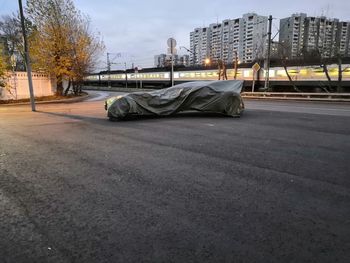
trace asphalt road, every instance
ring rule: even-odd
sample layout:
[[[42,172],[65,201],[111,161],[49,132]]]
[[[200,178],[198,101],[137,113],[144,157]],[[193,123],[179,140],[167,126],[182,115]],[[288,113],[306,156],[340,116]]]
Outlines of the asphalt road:
[[[32,113],[28,106],[0,106],[0,262],[307,262],[350,262],[350,105],[322,103],[257,101],[246,101],[246,110],[240,119],[209,115],[188,114],[165,118],[142,119],[120,122],[109,122],[103,109],[103,100],[108,94],[96,92],[90,101],[70,104],[37,105],[38,112]]]

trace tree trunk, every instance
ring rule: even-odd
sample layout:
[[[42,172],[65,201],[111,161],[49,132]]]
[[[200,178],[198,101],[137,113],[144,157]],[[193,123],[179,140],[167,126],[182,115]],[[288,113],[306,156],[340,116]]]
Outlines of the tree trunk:
[[[283,66],[287,76],[289,80],[289,81],[293,87],[293,88],[296,92],[300,92],[300,91],[297,87],[289,74],[288,70],[286,65],[284,64]]]
[[[325,88],[323,88],[325,91],[329,93],[332,88],[332,81],[329,75],[328,68],[325,62],[324,64],[323,62],[322,67],[324,72],[326,76],[327,77],[329,90],[328,90]]]
[[[57,82],[56,95],[59,96],[63,96],[63,84],[62,77],[57,77]]]
[[[79,86],[79,82],[75,81],[73,83],[73,91],[75,95],[79,95],[79,89],[80,91]]]
[[[71,81],[69,78],[68,86],[65,91],[64,94],[64,96],[67,96],[71,86]]]

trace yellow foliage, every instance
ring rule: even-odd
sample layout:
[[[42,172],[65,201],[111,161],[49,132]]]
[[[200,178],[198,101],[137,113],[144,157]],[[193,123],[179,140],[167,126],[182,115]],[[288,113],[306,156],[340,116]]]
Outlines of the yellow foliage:
[[[0,45],[0,87],[4,87],[5,86],[6,72],[7,67],[5,62],[5,58],[3,54],[2,48]]]
[[[62,80],[67,78],[77,82],[82,81],[84,75],[92,68],[96,54],[103,49],[102,43],[89,32],[89,21],[76,10],[71,0],[59,0],[54,2],[42,0],[38,1],[28,0],[28,11],[32,18],[35,28],[29,38],[33,67],[37,71],[43,71],[56,77],[59,88],[61,88]]]

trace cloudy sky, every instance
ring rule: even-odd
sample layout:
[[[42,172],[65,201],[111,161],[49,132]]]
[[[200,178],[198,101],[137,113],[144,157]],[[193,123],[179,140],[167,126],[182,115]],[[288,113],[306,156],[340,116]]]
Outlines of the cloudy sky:
[[[113,55],[112,60],[116,63],[112,68],[122,68],[122,63],[127,62],[130,68],[132,61],[135,66],[148,67],[153,66],[153,55],[165,53],[167,48],[166,40],[170,37],[174,37],[177,41],[179,46],[189,47],[189,33],[196,27],[202,27],[225,19],[241,17],[243,13],[254,12],[260,15],[271,15],[275,18],[273,22],[273,30],[277,32],[280,18],[288,17],[293,13],[305,12],[310,16],[318,16],[323,15],[340,19],[346,21],[350,21],[350,0],[293,0],[289,1],[279,0],[239,0],[142,0],[73,0],[77,8],[90,16],[93,30],[100,32],[106,47],[106,52],[117,54],[122,54],[122,56]],[[17,11],[18,2],[14,0],[0,0],[0,16]],[[105,54],[99,67],[105,67]],[[178,48],[180,54],[185,54],[186,50]],[[23,0],[24,6],[27,1]]]

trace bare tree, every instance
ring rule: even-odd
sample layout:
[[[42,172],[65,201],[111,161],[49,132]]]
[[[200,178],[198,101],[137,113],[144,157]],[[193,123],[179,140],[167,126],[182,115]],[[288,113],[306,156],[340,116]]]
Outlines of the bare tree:
[[[25,70],[25,65],[23,40],[21,30],[21,24],[19,16],[13,13],[12,15],[6,15],[1,17],[0,22],[0,33],[6,40],[8,52],[11,57],[14,53],[17,57],[16,69]],[[32,26],[29,20],[25,20],[25,24],[27,31],[30,35],[32,30]]]
[[[289,82],[293,88],[295,92],[300,92],[300,90],[296,85],[289,73],[288,70],[287,65],[288,55],[288,46],[279,42],[278,41],[279,47],[279,59],[281,60],[282,64],[283,67],[288,78]],[[276,41],[275,43],[277,43]]]

